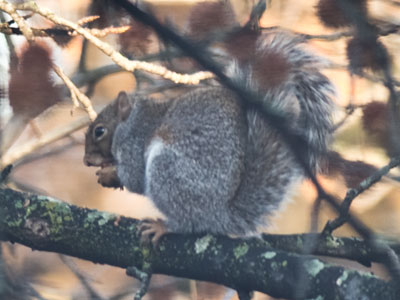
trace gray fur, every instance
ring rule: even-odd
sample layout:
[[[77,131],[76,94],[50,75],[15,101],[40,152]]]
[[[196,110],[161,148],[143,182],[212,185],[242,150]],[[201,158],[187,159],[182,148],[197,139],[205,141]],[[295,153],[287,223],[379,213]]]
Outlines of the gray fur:
[[[335,106],[331,99],[335,94],[335,89],[327,77],[320,73],[319,69],[326,65],[326,61],[306,50],[303,44],[301,38],[284,33],[279,33],[261,35],[257,41],[257,55],[266,51],[278,53],[285,57],[290,66],[290,71],[287,79],[280,86],[266,90],[264,88],[264,83],[253,77],[252,64],[242,65],[234,61],[227,67],[227,74],[236,80],[240,83],[245,83],[245,87],[250,90],[263,92],[262,101],[273,108],[283,112],[288,118],[293,120],[291,126],[301,134],[303,134],[310,148],[309,154],[309,165],[312,171],[320,171],[321,158],[324,156],[331,141],[332,119],[332,113],[335,109]]]
[[[239,100],[229,91],[223,87],[197,88],[183,96],[160,103],[154,100],[132,96],[132,111],[126,121],[120,123],[115,130],[111,151],[117,165],[117,174],[123,186],[134,192],[147,195],[167,218],[166,225],[171,232],[207,232],[225,234],[245,235],[257,232],[259,226],[264,224],[265,216],[273,213],[288,196],[292,186],[303,177],[303,171],[294,158],[292,152],[281,139],[279,134],[253,109],[244,109]],[[330,98],[333,92],[330,82],[317,69],[320,60],[304,50],[295,38],[277,34],[259,39],[257,51],[275,50],[284,55],[291,65],[288,80],[268,90],[252,75],[251,66],[241,66],[235,61],[226,69],[229,76],[246,84],[247,88],[264,92],[262,100],[289,117],[289,126],[303,134],[311,145],[308,159],[311,167],[317,171],[322,154],[327,151],[332,127],[331,116],[333,105]]]

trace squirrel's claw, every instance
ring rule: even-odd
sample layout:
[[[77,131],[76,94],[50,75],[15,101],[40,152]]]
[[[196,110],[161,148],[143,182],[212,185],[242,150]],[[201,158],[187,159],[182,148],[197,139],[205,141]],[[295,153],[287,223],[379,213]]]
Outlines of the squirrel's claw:
[[[139,232],[141,236],[141,239],[140,239],[142,243],[151,243],[155,247],[157,246],[158,242],[161,237],[162,236],[168,232],[165,223],[162,219],[152,219],[149,218],[142,220],[139,225]]]

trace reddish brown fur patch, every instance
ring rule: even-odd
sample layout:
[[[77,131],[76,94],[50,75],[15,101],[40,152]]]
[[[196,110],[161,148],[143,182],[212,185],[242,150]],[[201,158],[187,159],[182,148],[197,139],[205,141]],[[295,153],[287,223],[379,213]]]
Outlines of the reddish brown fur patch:
[[[257,41],[260,35],[259,33],[248,28],[244,28],[238,32],[231,35],[231,36],[226,42],[225,46],[227,51],[242,64],[251,65],[253,72],[253,78],[258,84],[260,88],[270,89],[278,86],[288,79],[291,67],[291,65],[285,56],[275,51],[264,47],[264,51],[257,51]]]
[[[151,29],[140,22],[133,20],[132,19],[129,25],[131,27],[125,32],[119,35],[119,41],[121,48],[122,52],[136,56],[143,55],[147,53],[151,42],[150,36],[152,33]]]
[[[26,72],[37,72],[37,68],[47,72],[51,69],[52,63],[50,56],[51,51],[47,44],[43,42],[36,42],[32,44],[26,44],[24,49],[23,49],[20,61],[20,67]]]
[[[60,93],[59,88],[55,87],[49,73],[51,69],[52,63],[50,56],[50,51],[45,43],[37,43],[27,45],[22,54],[18,66],[13,64],[10,72],[11,76],[9,86],[9,91],[10,103],[13,108],[15,114],[19,114],[24,115],[28,118],[33,118],[60,100]]]
[[[158,137],[162,139],[165,144],[170,144],[173,142],[173,138],[171,132],[168,128],[167,126],[161,126],[161,127],[157,129],[153,137]]]
[[[217,1],[215,2],[201,2],[197,4],[192,8],[188,21],[188,29],[190,37],[197,39],[202,39],[206,37],[209,33],[214,31],[219,30],[227,29],[234,26],[236,22],[236,17],[232,7],[229,1]]]
[[[242,63],[247,63],[251,59],[252,59],[256,50],[256,43],[259,36],[258,32],[251,30],[247,28],[243,28],[243,29],[231,35],[227,40],[225,44],[226,49],[228,52]]]
[[[256,56],[252,62],[254,77],[259,83],[259,87],[264,87],[268,89],[272,88],[277,87],[287,80],[290,72],[291,65],[288,61],[282,54],[272,51],[268,51],[260,55]]]

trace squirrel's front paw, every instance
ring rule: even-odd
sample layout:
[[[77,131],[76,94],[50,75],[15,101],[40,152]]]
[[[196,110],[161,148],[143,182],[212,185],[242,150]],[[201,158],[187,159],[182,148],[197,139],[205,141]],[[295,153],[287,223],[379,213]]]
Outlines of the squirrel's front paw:
[[[118,188],[123,188],[117,175],[116,168],[116,166],[108,166],[102,168],[95,173],[98,177],[98,183],[105,187]]]
[[[160,238],[165,234],[168,232],[168,231],[164,222],[162,219],[152,219],[148,218],[141,221],[139,226],[139,230],[141,237],[141,242],[143,243],[147,243],[151,242],[155,248],[156,247]]]

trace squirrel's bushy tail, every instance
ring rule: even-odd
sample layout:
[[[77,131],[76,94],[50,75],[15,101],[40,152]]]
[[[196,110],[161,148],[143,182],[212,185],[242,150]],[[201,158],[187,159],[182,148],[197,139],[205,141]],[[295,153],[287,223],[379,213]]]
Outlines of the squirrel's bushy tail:
[[[299,149],[290,149],[275,128],[262,117],[262,113],[250,107],[247,112],[248,132],[245,176],[235,198],[230,204],[233,215],[237,215],[236,222],[236,233],[243,234],[242,229],[252,227],[256,231],[258,225],[263,223],[262,216],[276,210],[280,203],[286,198],[291,185],[304,175],[304,171],[296,161],[292,151],[305,151],[300,149],[308,149],[305,157],[311,170],[315,172],[319,171],[321,159],[326,153],[331,139],[332,129],[332,113],[334,109],[334,105],[331,99],[334,93],[334,89],[330,82],[318,69],[325,64],[322,59],[315,56],[306,50],[300,38],[283,33],[273,33],[260,35],[252,39],[247,39],[247,47],[252,48],[246,57],[242,52],[235,56],[235,49],[230,53],[238,59],[229,65],[227,72],[229,77],[233,78],[247,89],[257,93],[260,101],[275,110],[282,113],[288,122],[287,127],[302,136],[307,145],[299,145]]]

